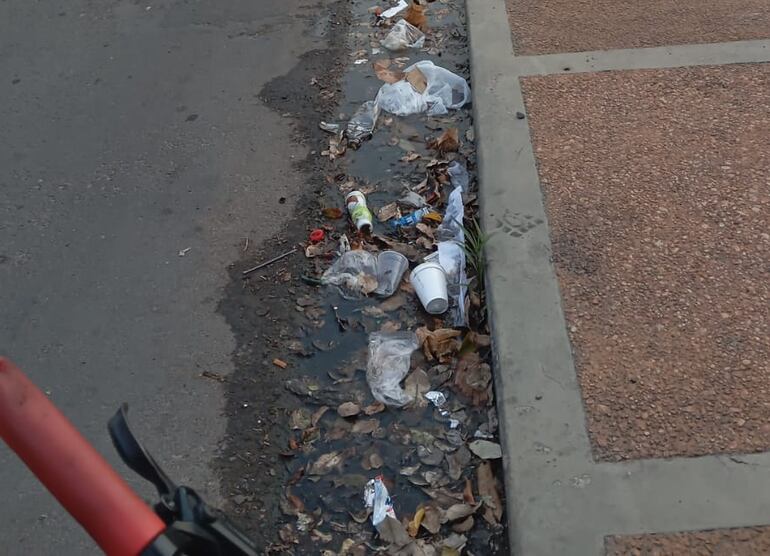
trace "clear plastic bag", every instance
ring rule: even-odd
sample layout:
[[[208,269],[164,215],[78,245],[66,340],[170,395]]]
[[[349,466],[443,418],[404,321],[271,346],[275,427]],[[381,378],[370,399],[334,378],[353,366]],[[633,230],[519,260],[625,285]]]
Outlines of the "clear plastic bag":
[[[397,51],[409,48],[421,48],[424,44],[425,36],[420,30],[403,19],[400,19],[393,27],[386,37],[381,41],[381,45],[391,51]]]
[[[391,84],[387,83],[383,84],[378,93],[375,102],[379,105],[381,109],[392,114],[403,116],[425,112],[427,109],[427,102],[419,92],[417,92],[411,84],[405,80],[401,80]]]
[[[447,170],[450,178],[451,185],[455,188],[460,187],[463,193],[468,193],[469,189],[469,175],[465,165],[457,161],[453,161],[449,166]]]
[[[348,299],[358,299],[374,291],[377,287],[377,259],[369,252],[360,249],[344,252],[341,257],[334,262],[330,268],[325,271],[322,277],[323,283],[337,286],[342,296]]]
[[[426,112],[430,115],[439,115],[446,114],[449,109],[458,109],[467,103],[471,97],[470,89],[465,80],[461,77],[428,61],[420,61],[405,70],[406,75],[414,70],[418,70],[425,78],[425,90],[421,93],[408,82],[403,80],[392,84],[385,84],[381,87],[375,100],[382,109],[393,114],[404,116],[419,113]]]
[[[409,372],[411,355],[419,346],[415,332],[402,332],[384,333],[376,332],[369,335],[369,354],[366,374],[367,382],[375,399],[387,405],[402,407],[412,400],[399,384]]]
[[[363,142],[371,137],[375,127],[380,112],[380,108],[375,101],[365,101],[362,105],[355,113],[348,123],[346,129],[346,133],[348,140],[348,146],[355,149],[359,147]]]

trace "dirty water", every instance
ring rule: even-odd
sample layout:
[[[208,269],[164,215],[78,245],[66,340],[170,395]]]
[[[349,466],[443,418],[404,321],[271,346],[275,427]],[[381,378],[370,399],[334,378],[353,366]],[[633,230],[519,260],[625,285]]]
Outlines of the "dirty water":
[[[365,2],[337,3],[317,21],[329,21],[330,50],[311,53],[292,73],[263,90],[266,103],[294,119],[298,138],[312,149],[302,168],[308,175],[308,190],[283,232],[262,248],[255,247],[231,268],[232,281],[220,308],[237,334],[236,374],[227,381],[229,428],[220,463],[230,510],[269,553],[310,554],[426,553],[433,546],[442,554],[442,540],[453,535],[466,538],[455,554],[507,554],[505,516],[491,511],[495,498],[478,491],[481,460],[467,449],[476,438],[497,439],[492,382],[477,392],[460,391],[452,381],[461,354],[452,353],[440,364],[418,348],[412,356],[410,375],[417,402],[405,407],[377,408],[366,380],[368,334],[378,330],[450,329],[452,324],[425,312],[407,283],[390,299],[345,300],[333,287],[315,286],[304,277],[318,277],[334,261],[336,240],[344,232],[354,244],[362,240],[346,218],[332,220],[322,217],[321,208],[344,208],[344,191],[352,182],[365,191],[372,212],[402,196],[406,183],[413,188],[426,177],[426,165],[437,156],[425,140],[457,127],[463,145],[454,157],[465,162],[474,181],[475,155],[470,104],[439,117],[382,115],[371,139],[332,162],[321,156],[330,136],[316,129],[319,120],[345,122],[363,102],[374,99],[382,83],[374,74],[371,61],[392,56],[386,49],[372,56],[386,30],[371,26],[374,18]],[[414,536],[422,543],[398,552],[380,539],[363,502],[364,485],[378,475],[384,476],[398,521],[410,521],[421,506],[430,509],[472,502],[474,518],[449,521],[437,528],[422,526]],[[430,3],[427,12],[430,29],[425,49],[396,54],[410,57],[401,68],[428,59],[470,81],[462,1]],[[470,322],[454,346],[464,354],[477,353],[476,364],[490,360],[488,343],[470,341],[475,330],[482,338],[488,331],[482,305],[470,311]],[[407,255],[413,268],[428,251],[414,247],[415,231],[394,232],[375,219],[374,234],[409,246]],[[328,254],[313,258],[303,256],[309,233],[314,228],[325,229]],[[241,271],[301,243],[298,253],[242,279]],[[441,391],[448,401],[439,409],[423,396],[426,389]],[[500,459],[490,460],[499,493],[503,497]],[[471,211],[476,188],[473,184],[465,211]],[[338,413],[340,404],[355,414],[345,418]]]

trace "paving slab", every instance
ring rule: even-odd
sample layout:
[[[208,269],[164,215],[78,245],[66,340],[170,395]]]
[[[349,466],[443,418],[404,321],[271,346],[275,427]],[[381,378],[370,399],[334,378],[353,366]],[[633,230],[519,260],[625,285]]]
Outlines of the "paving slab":
[[[765,96],[770,84],[770,64],[757,64],[525,78],[523,86],[550,226],[553,254],[596,456],[607,460],[758,451],[770,449],[770,330],[768,264],[770,260],[770,193],[768,140],[770,109]]]
[[[665,556],[751,556],[770,553],[770,527],[753,527],[749,528],[723,529],[707,531],[608,537],[605,542],[607,556],[640,556],[644,555]]]
[[[766,0],[652,0],[632,2],[619,2],[615,0],[506,0],[516,54],[537,54],[698,43],[718,42],[770,38],[770,11]]]

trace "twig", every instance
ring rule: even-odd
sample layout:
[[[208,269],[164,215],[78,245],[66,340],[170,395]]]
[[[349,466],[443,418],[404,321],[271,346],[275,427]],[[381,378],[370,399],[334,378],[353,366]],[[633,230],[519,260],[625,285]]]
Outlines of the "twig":
[[[248,250],[249,242],[249,238],[247,237],[245,237],[245,243],[243,248],[243,252],[245,252]]]
[[[291,250],[275,257],[254,267],[244,271],[241,273],[245,276],[255,271],[265,267],[286,257],[296,252],[297,248],[296,247]]]

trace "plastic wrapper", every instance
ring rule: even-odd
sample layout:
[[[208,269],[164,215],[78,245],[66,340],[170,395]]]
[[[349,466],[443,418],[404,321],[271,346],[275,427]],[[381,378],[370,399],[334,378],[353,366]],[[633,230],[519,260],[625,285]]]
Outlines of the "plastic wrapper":
[[[376,332],[369,335],[369,352],[366,375],[368,385],[375,399],[387,405],[399,407],[404,406],[412,400],[399,384],[409,372],[411,355],[413,351],[419,347],[417,336],[412,332],[402,332],[384,333]]]
[[[380,108],[375,101],[367,101],[357,110],[346,126],[346,133],[348,140],[348,146],[354,149],[358,148],[361,144],[372,136],[380,112]]]
[[[389,33],[381,42],[382,46],[392,51],[397,51],[409,48],[420,48],[424,45],[425,35],[416,27],[402,19],[394,25]]]
[[[342,296],[348,299],[358,299],[374,291],[377,287],[377,258],[366,250],[351,250],[342,254],[322,276],[322,283],[337,286]]]
[[[447,171],[453,188],[461,187],[463,193],[468,193],[469,189],[469,175],[465,166],[461,163],[457,161],[454,161],[448,166]]]
[[[439,115],[446,114],[449,109],[458,109],[467,103],[471,97],[470,89],[465,79],[428,61],[420,61],[405,70],[405,75],[417,69],[425,78],[425,90],[421,92],[406,80],[400,81],[392,84],[386,83],[380,88],[376,100],[377,104],[385,111],[402,116],[425,112],[430,115]]]
[[[468,179],[468,174],[463,166],[455,162],[449,168],[450,180],[455,187],[449,195],[446,210],[442,222],[436,230],[438,261],[445,270],[447,277],[447,291],[450,303],[449,308],[449,315],[453,326],[467,326],[467,317],[465,311],[465,299],[467,291],[466,256],[464,249],[465,238],[462,225],[464,217],[464,208],[462,196],[463,186],[467,187]]]
[[[385,520],[386,516],[396,519],[396,515],[394,511],[393,506],[388,490],[383,481],[382,476],[378,476],[368,481],[364,489],[364,499],[365,507],[372,509],[372,524],[376,527]]]

